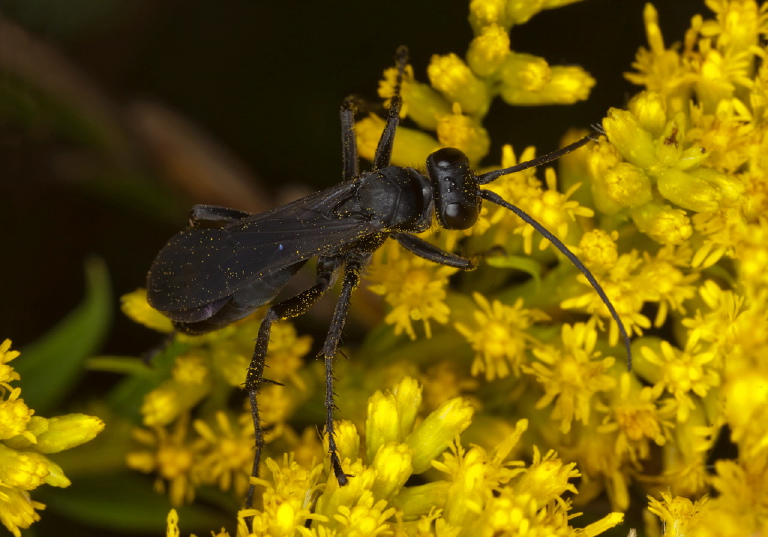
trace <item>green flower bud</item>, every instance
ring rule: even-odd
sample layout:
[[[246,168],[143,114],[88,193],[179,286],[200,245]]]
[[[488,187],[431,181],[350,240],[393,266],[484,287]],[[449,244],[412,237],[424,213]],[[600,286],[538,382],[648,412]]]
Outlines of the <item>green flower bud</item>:
[[[632,212],[632,218],[639,230],[661,244],[681,244],[691,236],[693,231],[691,223],[684,211],[656,201],[652,201],[636,208]]]
[[[442,55],[433,55],[427,70],[428,75],[433,87],[442,93],[448,101],[458,103],[463,111],[470,115],[484,115],[490,105],[490,96],[486,84],[475,76],[467,64],[455,54]]]
[[[405,444],[389,443],[380,448],[373,460],[371,467],[376,470],[376,477],[373,487],[374,498],[388,500],[402,488],[412,473],[412,460],[411,449]]]
[[[602,124],[608,138],[625,160],[641,168],[649,171],[659,167],[661,163],[656,153],[656,148],[652,137],[649,132],[645,130],[631,112],[613,108],[608,111],[608,117],[604,118]]]
[[[658,93],[651,91],[644,91],[633,98],[629,103],[628,108],[637,119],[642,128],[647,131],[653,136],[659,136],[662,132],[667,122],[666,103]]]
[[[628,207],[633,208],[639,206],[652,200],[651,182],[648,176],[639,168],[627,162],[622,162],[607,172],[603,178],[605,186],[605,193],[611,200],[623,207]]]
[[[413,473],[421,473],[430,468],[432,461],[442,453],[455,438],[469,426],[474,411],[467,401],[458,397],[447,401],[427,416],[423,422],[407,437],[406,442],[413,450]]]
[[[708,212],[716,210],[719,206],[719,202],[722,197],[719,192],[704,180],[676,168],[670,168],[659,175],[657,179],[657,187],[663,197],[681,207],[698,212]]]
[[[48,419],[48,426],[46,431],[38,435],[35,449],[42,453],[55,453],[75,447],[91,440],[104,429],[105,423],[98,417],[75,413]]]
[[[478,76],[487,77],[495,74],[510,54],[510,40],[506,29],[496,24],[494,24],[483,28],[482,33],[473,39],[470,44],[467,54],[467,62],[470,67]]]

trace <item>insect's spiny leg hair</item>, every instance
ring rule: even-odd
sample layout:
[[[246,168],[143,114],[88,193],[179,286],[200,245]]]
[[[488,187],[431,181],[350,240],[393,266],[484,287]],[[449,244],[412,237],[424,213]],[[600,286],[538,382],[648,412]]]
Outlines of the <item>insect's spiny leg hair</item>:
[[[397,63],[397,73],[393,96],[390,101],[390,106],[386,124],[378,143],[373,162],[373,170],[381,169],[390,165],[391,157],[396,130],[399,122],[399,117],[402,104],[400,93],[403,78],[408,59],[408,50],[406,46],[402,46],[397,49],[396,55]]]
[[[264,443],[263,432],[260,421],[256,391],[249,391],[249,398],[254,426],[256,452],[254,456],[253,464],[251,472],[251,477],[258,477],[258,473],[261,457],[261,453]],[[253,505],[255,490],[255,486],[251,481],[246,496],[245,507],[250,509]],[[248,521],[250,527],[251,520]]]
[[[346,258],[342,286],[321,353],[325,361],[326,385],[326,396],[325,400],[326,418],[325,432],[328,440],[328,448],[332,470],[340,486],[348,484],[350,475],[343,471],[337,447],[333,415],[336,408],[333,386],[333,360],[337,353],[348,312],[351,296],[354,290],[359,284],[361,271],[371,258],[371,251],[353,251],[348,253]]]
[[[333,419],[334,410],[338,410],[334,396],[336,395],[333,389],[333,381],[335,380],[333,374],[333,357],[325,357],[326,377],[326,419],[325,434],[327,434],[331,468],[340,486],[346,486],[349,482],[349,475],[344,472],[338,453],[338,447],[336,443],[336,434]]]
[[[257,398],[257,394],[263,380],[263,374],[272,323],[278,319],[279,315],[274,308],[270,308],[261,322],[251,362],[248,368],[245,385],[248,395],[251,409],[255,440],[255,451],[251,474],[253,478],[257,477],[264,443],[264,439]],[[245,508],[252,508],[255,490],[255,484],[251,481],[246,495]],[[247,518],[246,523],[250,531],[252,525],[252,518]]]
[[[630,343],[630,339],[622,322],[615,308],[594,276],[575,254],[561,241],[541,224],[521,209],[505,200],[494,192],[487,190],[480,190],[479,195],[484,199],[507,209],[514,213],[541,234],[561,252],[582,272],[608,309],[612,317],[616,322],[624,340],[627,357],[627,366],[629,372],[632,368],[632,359]]]
[[[264,444],[264,440],[258,406],[257,396],[261,385],[265,382],[270,382],[263,377],[272,326],[274,322],[295,317],[304,313],[323,296],[330,286],[335,272],[341,267],[342,258],[327,258],[321,257],[318,261],[316,272],[316,283],[308,289],[269,308],[261,322],[251,362],[248,369],[246,377],[245,388],[248,392],[251,407],[255,438],[255,446],[256,450],[251,474],[252,478],[258,477],[258,471]],[[252,481],[247,492],[245,507],[250,508],[253,504],[255,486]]]

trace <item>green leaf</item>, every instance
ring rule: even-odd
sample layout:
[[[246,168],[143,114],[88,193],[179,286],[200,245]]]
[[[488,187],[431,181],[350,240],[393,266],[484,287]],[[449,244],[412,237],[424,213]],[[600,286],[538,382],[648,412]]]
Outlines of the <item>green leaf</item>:
[[[28,406],[35,409],[37,415],[47,415],[57,406],[83,374],[85,360],[96,352],[106,336],[112,317],[112,298],[108,272],[102,259],[94,257],[88,259],[85,264],[86,286],[85,298],[75,309],[39,340],[22,349],[20,358],[13,363],[14,367],[21,375],[23,389],[25,385],[31,388],[23,390],[23,398]]]
[[[43,487],[35,491],[35,499],[47,505],[46,511],[56,512],[69,519],[74,520],[86,525],[107,530],[116,530],[128,535],[143,533],[160,534],[164,532],[169,511],[172,507],[168,498],[160,495],[152,490],[151,480],[136,474],[121,473],[109,476],[99,475],[80,478],[67,489],[55,489]],[[235,525],[234,507],[230,517],[223,515],[224,510],[200,504],[178,508],[180,523],[185,535],[191,527],[198,531],[207,531],[227,525],[231,528]]]
[[[116,373],[126,376],[130,376],[147,379],[154,379],[158,377],[157,372],[148,367],[146,363],[140,358],[132,356],[95,356],[87,360],[86,366],[87,370]]]
[[[150,366],[139,358],[95,357],[87,362],[90,370],[92,364],[96,370],[110,370],[128,375],[111,389],[106,399],[110,408],[120,416],[133,420],[138,423],[141,419],[140,408],[145,395],[155,388],[168,377],[177,357],[186,349],[186,345],[174,340],[165,344],[163,348],[152,356]],[[125,360],[126,364],[118,364],[117,360]]]
[[[489,265],[496,268],[502,268],[519,270],[528,274],[535,280],[537,286],[541,285],[541,266],[540,262],[528,256],[494,256],[485,258],[485,262]]]

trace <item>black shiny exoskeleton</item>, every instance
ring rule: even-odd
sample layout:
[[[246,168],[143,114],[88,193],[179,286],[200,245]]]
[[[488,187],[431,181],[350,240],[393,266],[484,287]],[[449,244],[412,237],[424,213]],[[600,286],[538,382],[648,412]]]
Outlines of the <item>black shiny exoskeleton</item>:
[[[359,284],[360,272],[377,249],[390,237],[414,254],[434,262],[466,270],[474,267],[469,259],[444,251],[412,234],[427,230],[435,217],[442,228],[463,230],[475,225],[483,199],[508,208],[545,236],[585,274],[609,309],[629,347],[626,333],[617,313],[592,275],[566,246],[527,214],[481,186],[500,177],[549,162],[588,143],[589,136],[567,147],[513,167],[477,175],[470,170],[467,157],[457,149],[443,147],[427,158],[426,174],[415,169],[389,165],[401,106],[399,86],[407,60],[407,49],[398,49],[398,80],[385,127],[377,147],[371,170],[359,174],[352,101],[348,99],[341,107],[344,182],[267,212],[255,215],[221,207],[198,205],[192,209],[189,228],[171,238],[155,259],[147,277],[148,302],[171,319],[178,332],[199,334],[221,328],[252,313],[256,308],[271,303],[283,287],[310,258],[318,258],[316,283],[304,292],[271,306],[262,320],[244,386],[250,397],[257,448],[253,469],[256,477],[263,440],[256,396],[261,385],[272,323],[302,314],[326,292],[340,272],[344,276],[341,291],[321,353],[326,365],[326,427],[332,468],[341,486],[350,478],[343,472],[337,452],[333,424],[332,362],[338,348],[353,289]],[[253,485],[246,500],[249,507],[253,500]]]

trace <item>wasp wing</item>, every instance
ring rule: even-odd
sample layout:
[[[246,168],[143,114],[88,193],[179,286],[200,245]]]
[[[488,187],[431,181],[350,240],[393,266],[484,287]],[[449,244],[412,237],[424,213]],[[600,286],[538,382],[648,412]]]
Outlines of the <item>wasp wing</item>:
[[[356,183],[345,182],[270,211],[243,218],[233,217],[230,223],[220,228],[196,228],[185,230],[172,237],[156,258],[148,274],[148,301],[154,308],[166,312],[200,311],[195,317],[206,318],[208,305],[213,312],[231,297],[253,309],[270,301],[305,262],[312,257],[337,254],[356,241],[383,230],[382,226],[357,215],[334,216],[334,209],[355,194]]]

